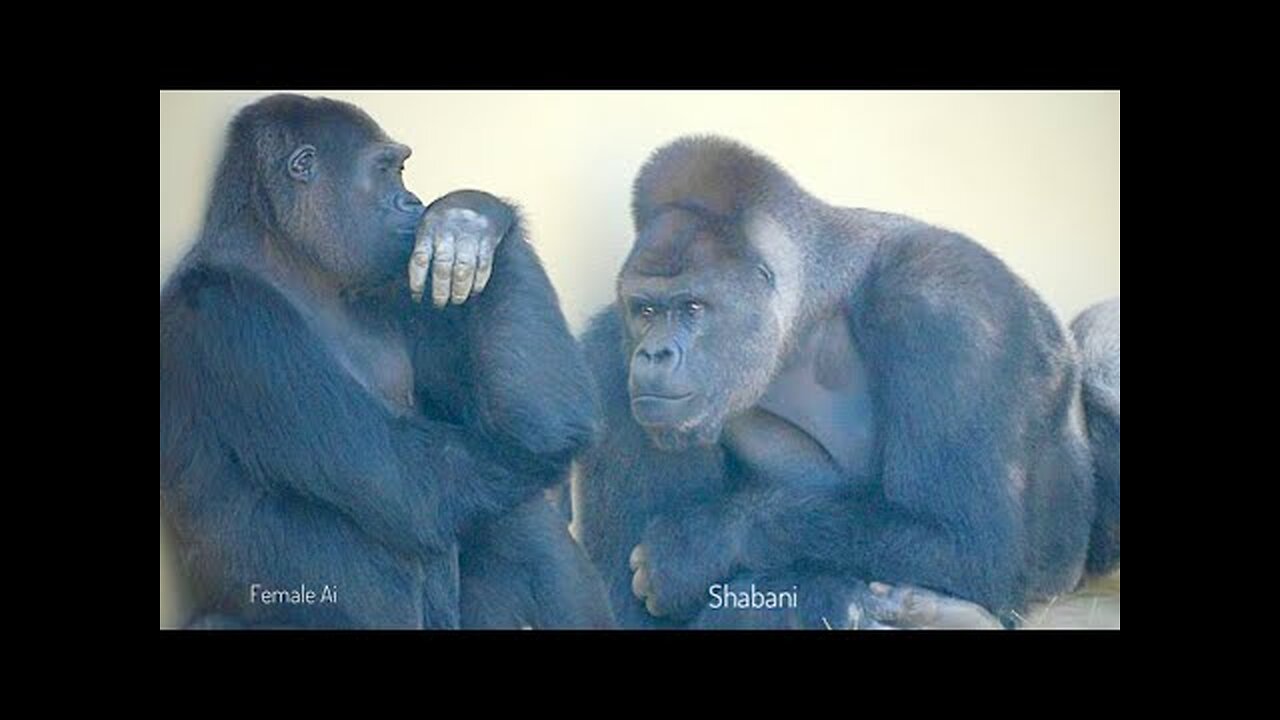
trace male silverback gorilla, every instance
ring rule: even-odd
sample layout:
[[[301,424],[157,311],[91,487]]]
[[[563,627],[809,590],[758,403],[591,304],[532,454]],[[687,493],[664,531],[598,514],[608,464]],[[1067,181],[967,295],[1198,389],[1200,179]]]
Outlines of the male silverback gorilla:
[[[605,439],[585,456],[574,509],[583,544],[604,576],[619,623],[631,627],[772,627],[999,626],[1034,599],[1071,590],[1082,576],[1095,512],[1095,480],[1082,407],[1079,353],[1049,309],[998,259],[967,238],[902,216],[830,206],[808,194],[771,161],[730,140],[702,137],[679,140],[655,152],[635,181],[633,207],[636,241],[617,281],[618,302],[596,317],[582,340],[605,403]],[[1091,568],[1107,566],[1109,558],[1089,557]]]
[[[282,94],[254,103],[233,120],[200,239],[160,294],[160,499],[175,533],[179,557],[194,586],[200,625],[335,627],[601,627],[613,623],[602,584],[542,491],[564,480],[572,456],[588,442],[596,425],[594,391],[546,275],[524,238],[515,209],[484,192],[458,191],[425,206],[403,186],[401,174],[410,149],[389,139],[369,116],[347,103]],[[329,585],[336,602],[292,603],[273,592],[303,586],[320,594]],[[431,303],[417,302],[430,284]]]

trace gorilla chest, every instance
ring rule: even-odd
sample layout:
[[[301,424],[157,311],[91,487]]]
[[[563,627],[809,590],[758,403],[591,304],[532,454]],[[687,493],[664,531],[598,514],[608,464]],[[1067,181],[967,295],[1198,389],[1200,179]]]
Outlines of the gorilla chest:
[[[409,414],[414,408],[414,376],[407,338],[398,329],[370,327],[344,321],[327,327],[328,344],[339,364],[354,381],[396,414]]]
[[[823,450],[846,477],[867,478],[873,473],[875,426],[868,373],[845,316],[841,311],[819,322],[802,338],[773,379],[758,407],[786,421],[806,435]]]

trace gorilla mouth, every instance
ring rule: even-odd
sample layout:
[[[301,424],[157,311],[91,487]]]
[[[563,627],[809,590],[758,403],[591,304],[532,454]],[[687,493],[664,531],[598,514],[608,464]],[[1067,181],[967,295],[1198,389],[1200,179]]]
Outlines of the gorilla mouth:
[[[673,426],[681,424],[693,414],[690,407],[696,395],[693,391],[679,395],[662,395],[649,393],[634,395],[631,401],[632,414],[638,423],[645,426]]]
[[[639,394],[633,397],[632,402],[634,403],[638,401],[645,400],[672,401],[680,401],[685,400],[693,396],[694,392],[691,392],[680,395]]]

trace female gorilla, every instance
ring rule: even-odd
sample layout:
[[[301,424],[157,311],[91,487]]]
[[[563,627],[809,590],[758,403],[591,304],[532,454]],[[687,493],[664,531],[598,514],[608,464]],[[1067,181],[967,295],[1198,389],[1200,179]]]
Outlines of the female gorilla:
[[[592,386],[551,287],[510,206],[480,191],[455,192],[426,207],[402,185],[401,172],[410,149],[390,140],[367,114],[346,103],[281,94],[248,106],[234,119],[200,239],[160,295],[160,496],[205,624],[341,627],[609,626],[612,619],[598,578],[541,492],[564,481],[571,458],[590,440],[596,422]],[[432,303],[419,302],[429,283]]]

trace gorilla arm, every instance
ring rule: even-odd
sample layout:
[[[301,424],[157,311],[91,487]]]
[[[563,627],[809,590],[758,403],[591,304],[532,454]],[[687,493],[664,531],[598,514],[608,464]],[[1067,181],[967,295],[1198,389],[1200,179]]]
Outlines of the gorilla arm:
[[[840,472],[820,445],[791,422],[762,409],[754,409],[734,419],[725,429],[724,444],[735,460],[751,475],[747,486],[718,503],[692,508],[686,514],[656,519],[632,555],[633,589],[653,615],[689,615],[697,606],[674,600],[683,582],[691,601],[705,596],[707,582],[726,581],[738,573],[786,569],[801,561],[838,574],[848,563],[837,553],[848,545],[847,519],[856,504],[870,500],[855,481]],[[1000,628],[1000,622],[976,604],[909,585],[890,586],[879,582],[866,583],[850,580],[847,593],[860,612],[855,627],[970,628]],[[697,546],[673,547],[692,533],[702,538]],[[664,558],[680,557],[674,569],[664,562],[650,562],[649,554]]]
[[[181,397],[172,392],[161,395],[161,443],[200,441],[230,455],[249,479],[269,492],[293,493],[337,510],[374,538],[407,554],[450,552],[459,526],[475,513],[502,509],[537,491],[530,482],[491,460],[482,440],[458,427],[436,421],[397,419],[344,372],[285,298],[256,277],[206,269],[184,283],[185,306],[162,327],[161,387],[186,389]],[[196,421],[214,437],[194,437]]]
[[[724,429],[723,443],[743,482],[735,491],[716,499],[671,510],[650,521],[629,560],[633,572],[632,589],[654,616],[686,617],[696,611],[711,583],[724,581],[744,571],[769,571],[787,568],[799,560],[828,560],[835,549],[846,545],[842,509],[852,503],[855,484],[841,473],[825,450],[812,438],[789,421],[757,407],[732,419]]]
[[[491,279],[485,279],[485,260],[480,257],[476,286],[486,285],[462,305],[449,305],[438,311],[423,307],[416,310],[414,363],[417,387],[424,399],[448,416],[486,438],[491,454],[518,471],[557,474],[565,472],[572,457],[589,443],[598,425],[594,386],[581,352],[568,329],[555,292],[532,247],[526,242],[517,210],[485,192],[461,191],[441,199],[452,207],[473,208],[506,232],[493,239],[479,238],[480,247],[494,247]],[[432,297],[437,296],[435,285],[442,276],[432,267]]]

